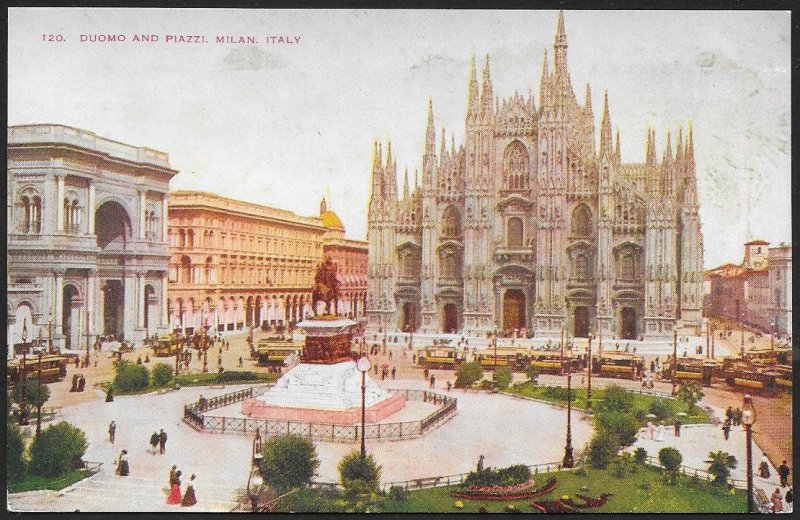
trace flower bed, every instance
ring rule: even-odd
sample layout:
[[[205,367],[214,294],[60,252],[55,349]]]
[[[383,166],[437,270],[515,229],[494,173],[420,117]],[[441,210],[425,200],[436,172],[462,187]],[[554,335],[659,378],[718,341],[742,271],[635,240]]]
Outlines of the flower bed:
[[[511,485],[499,485],[489,486],[471,485],[463,489],[457,490],[450,493],[455,497],[473,500],[519,500],[535,498],[546,494],[552,491],[556,486],[556,478],[551,478],[544,486],[534,489],[533,482],[528,482]]]

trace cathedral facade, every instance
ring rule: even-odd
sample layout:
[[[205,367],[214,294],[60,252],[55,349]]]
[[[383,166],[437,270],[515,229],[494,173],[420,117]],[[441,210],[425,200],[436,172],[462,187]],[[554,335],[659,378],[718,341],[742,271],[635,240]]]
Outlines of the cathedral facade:
[[[562,12],[558,15],[552,69],[545,51],[538,107],[531,94],[526,98],[518,94],[501,100],[494,96],[487,54],[480,89],[473,60],[468,86],[464,142],[457,149],[453,138],[448,147],[443,130],[438,154],[433,108],[429,101],[421,180],[409,185],[407,170],[402,194],[398,194],[396,164],[389,143],[385,158],[380,144],[374,143],[368,222],[369,241],[367,312],[370,330],[392,330],[481,335],[495,331],[554,337],[565,328],[570,335],[584,337],[590,334],[629,339],[672,339],[674,329],[699,334],[703,288],[703,243],[699,217],[692,131],[685,138],[681,129],[675,143],[668,133],[662,158],[656,158],[655,131],[647,131],[644,163],[622,163],[618,130],[614,141],[607,93],[603,104],[597,149],[590,87],[587,82],[583,104],[575,96],[567,66],[567,40]]]

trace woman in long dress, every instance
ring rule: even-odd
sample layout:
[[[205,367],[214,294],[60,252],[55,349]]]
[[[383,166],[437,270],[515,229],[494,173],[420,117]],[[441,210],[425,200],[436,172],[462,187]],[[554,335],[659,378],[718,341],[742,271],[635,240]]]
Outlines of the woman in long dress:
[[[169,495],[167,499],[167,504],[171,504],[175,505],[180,504],[182,500],[182,496],[180,488],[181,483],[180,479],[181,471],[177,471],[174,479],[171,483],[171,490]]]
[[[770,477],[769,463],[766,455],[763,455],[759,467],[759,476],[764,479],[769,479]]]
[[[657,430],[656,441],[659,442],[663,442],[664,440],[664,428],[663,424],[659,423]]]
[[[122,449],[120,456],[119,455],[117,471],[118,475],[123,476],[129,476],[129,464],[127,458],[127,450]]]
[[[190,481],[187,485],[185,493],[181,502],[181,506],[186,507],[192,506],[197,503],[194,486],[196,476],[193,473],[190,478]]]
[[[653,440],[654,436],[654,426],[652,422],[648,420],[646,431],[648,440]]]

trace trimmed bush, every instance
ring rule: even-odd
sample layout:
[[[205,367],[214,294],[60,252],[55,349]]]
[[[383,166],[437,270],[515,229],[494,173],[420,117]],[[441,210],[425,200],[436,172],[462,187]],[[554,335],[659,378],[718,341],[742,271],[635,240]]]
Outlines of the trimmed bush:
[[[163,363],[158,363],[153,366],[151,374],[153,386],[159,387],[167,385],[173,378],[174,369],[170,365]]]
[[[670,447],[663,447],[658,454],[659,461],[663,468],[669,473],[676,473],[680,467],[682,460],[682,456],[677,449]]]
[[[735,469],[737,465],[737,461],[735,457],[724,451],[719,450],[715,452],[708,452],[709,459],[705,462],[709,464],[708,471],[710,474],[714,476],[713,483],[716,485],[726,485],[729,477],[731,469]]]
[[[531,383],[535,385],[537,382],[538,376],[540,371],[538,367],[530,363],[526,368],[525,373]]]
[[[466,388],[481,380],[483,376],[483,372],[482,368],[478,362],[471,362],[469,363],[464,363],[458,366],[456,370],[456,375],[455,388]]]
[[[134,392],[144,389],[148,386],[149,378],[149,373],[147,368],[143,365],[136,365],[127,360],[118,360],[114,362],[116,374],[114,381],[114,388],[122,392]]]
[[[658,421],[662,421],[669,417],[673,414],[673,408],[668,400],[663,398],[659,398],[653,402],[649,408],[649,413],[655,414]]]
[[[29,468],[32,473],[45,476],[57,476],[82,467],[82,457],[88,447],[84,431],[66,422],[62,421],[57,424],[50,426],[42,431],[39,437],[35,438],[30,448],[31,461]]]
[[[620,445],[618,438],[613,434],[605,430],[599,430],[590,441],[588,452],[588,459],[591,467],[599,469],[605,469],[619,451]]]
[[[488,467],[479,471],[470,472],[465,479],[462,485],[466,487],[473,485],[486,486],[507,486],[528,483],[531,476],[530,469],[524,465],[519,464],[496,470]]]
[[[7,419],[7,448],[6,465],[7,483],[11,484],[19,482],[25,476],[25,461],[23,456],[25,449],[25,445],[22,432],[16,423]]]
[[[647,451],[642,447],[638,447],[634,452],[634,462],[641,465],[645,463],[647,459]]]
[[[377,464],[371,454],[362,459],[358,451],[353,451],[342,459],[338,466],[342,486],[351,494],[363,494],[377,491],[379,483],[381,471],[381,467]]]
[[[629,394],[625,389],[618,385],[612,384],[605,388],[603,394],[603,400],[601,406],[602,409],[607,411],[622,412],[627,412],[631,407],[631,398]]]
[[[493,375],[493,381],[498,389],[503,390],[508,388],[512,380],[512,374],[510,370],[506,367],[495,367]]]
[[[567,401],[568,397],[568,392],[566,388],[557,386],[546,386],[543,391],[544,397],[550,399],[557,401]]]
[[[605,430],[614,435],[618,440],[621,446],[630,446],[636,441],[636,437],[639,429],[639,421],[631,414],[621,412],[605,411],[596,415],[596,423],[599,429]]]
[[[389,496],[391,500],[396,501],[403,501],[407,500],[409,496],[409,492],[404,488],[397,485],[392,485],[389,490]]]
[[[287,435],[289,436],[273,437],[264,443],[262,449],[262,458],[259,469],[264,481],[278,493],[283,494],[294,488],[302,488],[311,480],[320,464],[313,443],[304,437],[297,435]]]
[[[218,374],[218,379],[220,382],[249,381],[256,380],[259,378],[259,374],[255,372],[249,371],[226,371]]]

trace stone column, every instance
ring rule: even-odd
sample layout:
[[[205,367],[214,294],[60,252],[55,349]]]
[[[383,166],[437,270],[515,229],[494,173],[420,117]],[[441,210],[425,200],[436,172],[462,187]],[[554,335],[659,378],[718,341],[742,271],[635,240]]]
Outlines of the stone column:
[[[8,316],[7,327],[7,360],[14,358],[14,353],[13,342],[14,332],[15,318],[11,316]]]
[[[160,312],[161,320],[161,327],[165,328],[168,330],[170,329],[169,325],[169,321],[167,304],[167,300],[168,280],[167,273],[166,271],[161,274],[161,300],[160,304],[161,314]]]
[[[168,232],[168,194],[164,192],[162,202],[162,218],[161,224],[162,237],[161,235],[162,242],[167,242]]]
[[[54,273],[54,288],[53,303],[54,301],[53,311],[54,337],[64,334],[61,329],[62,325],[63,307],[63,282],[64,270],[56,270]]]
[[[85,302],[86,312],[88,313],[88,325],[87,330],[84,332],[88,335],[90,344],[92,343],[91,336],[96,330],[96,315],[102,313],[95,313],[96,291],[96,281],[97,271],[94,269],[87,269],[87,288]],[[85,323],[87,319],[84,320]],[[84,325],[86,328],[86,323]]]
[[[64,206],[65,174],[56,174],[57,185],[56,204],[57,213],[56,230],[58,232],[64,232]]]
[[[94,234],[95,222],[95,187],[94,183],[90,179],[89,184],[88,192],[87,213],[87,234]]]
[[[145,307],[147,303],[145,299],[145,276],[144,272],[136,274],[138,283],[137,286],[138,293],[137,297],[138,301],[138,327],[143,328],[145,324],[144,323]]]
[[[124,273],[123,282],[124,305],[123,314],[123,335],[127,341],[132,341],[136,339],[134,335],[134,330],[136,322],[138,294],[133,271],[129,269]]]
[[[145,239],[146,227],[146,191],[139,191],[139,238],[143,240]]]

